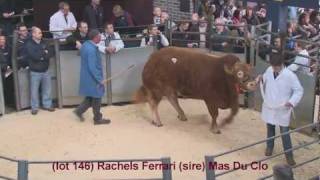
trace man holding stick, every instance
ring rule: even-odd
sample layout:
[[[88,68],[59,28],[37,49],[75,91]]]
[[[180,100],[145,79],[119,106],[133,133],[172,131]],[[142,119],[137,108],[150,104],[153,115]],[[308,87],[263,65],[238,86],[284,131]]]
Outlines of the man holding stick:
[[[84,113],[92,106],[94,117],[94,125],[105,124],[109,124],[111,121],[108,119],[104,119],[100,111],[101,105],[101,100],[104,95],[105,91],[104,87],[105,81],[103,78],[103,72],[100,53],[97,44],[100,42],[101,38],[100,32],[97,30],[91,30],[88,35],[89,40],[85,42],[82,46],[80,50],[81,61],[80,82],[80,87],[79,91],[80,95],[85,97],[84,101],[74,110],[75,115],[81,120],[79,121],[84,121],[84,117],[81,115]]]

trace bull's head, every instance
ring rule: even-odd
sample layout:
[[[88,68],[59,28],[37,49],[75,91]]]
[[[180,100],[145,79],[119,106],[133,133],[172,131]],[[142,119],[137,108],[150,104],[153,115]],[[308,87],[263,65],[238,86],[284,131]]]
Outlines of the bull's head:
[[[240,90],[245,92],[248,91],[255,91],[257,86],[257,84],[255,80],[253,79],[252,74],[252,67],[249,65],[245,63],[243,63],[238,60],[234,63],[226,62],[224,66],[224,69],[227,74],[232,76],[238,81]]]

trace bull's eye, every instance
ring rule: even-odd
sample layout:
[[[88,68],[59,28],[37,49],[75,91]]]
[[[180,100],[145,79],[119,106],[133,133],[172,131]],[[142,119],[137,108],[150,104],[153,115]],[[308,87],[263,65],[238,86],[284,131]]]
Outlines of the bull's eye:
[[[244,77],[244,72],[243,71],[239,71],[238,73],[237,71],[237,77],[241,79]]]

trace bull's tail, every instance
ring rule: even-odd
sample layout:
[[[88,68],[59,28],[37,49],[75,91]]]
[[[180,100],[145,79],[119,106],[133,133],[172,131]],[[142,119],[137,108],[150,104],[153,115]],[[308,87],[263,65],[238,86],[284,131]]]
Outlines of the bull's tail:
[[[141,86],[138,91],[134,94],[133,98],[133,102],[136,103],[143,103],[147,102],[147,91],[145,87],[143,86]]]

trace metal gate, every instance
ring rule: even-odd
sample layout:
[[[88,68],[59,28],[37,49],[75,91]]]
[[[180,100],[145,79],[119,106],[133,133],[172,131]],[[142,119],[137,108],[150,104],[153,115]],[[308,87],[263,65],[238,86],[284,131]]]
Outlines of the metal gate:
[[[133,65],[135,67],[121,75],[121,78],[112,79],[111,83],[108,84],[112,95],[110,101],[113,103],[128,102],[132,101],[132,96],[139,88],[142,84],[142,73],[145,63],[147,62],[150,55],[154,50],[154,48],[149,46],[150,47],[136,48],[126,48],[111,56],[109,62],[110,64],[109,69],[111,77],[115,77],[118,73]]]
[[[5,114],[5,107],[4,94],[3,87],[4,89],[3,85],[2,76],[2,72],[0,75],[0,114],[3,115]]]

